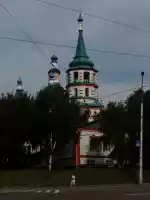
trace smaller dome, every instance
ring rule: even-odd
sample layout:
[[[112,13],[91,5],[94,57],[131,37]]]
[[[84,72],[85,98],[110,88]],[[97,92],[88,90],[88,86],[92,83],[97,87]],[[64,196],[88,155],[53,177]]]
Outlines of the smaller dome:
[[[53,62],[58,60],[58,57],[54,55],[51,57],[51,61]]]
[[[50,74],[51,73],[55,73],[60,74],[60,70],[56,68],[53,68],[49,70],[48,73]]]

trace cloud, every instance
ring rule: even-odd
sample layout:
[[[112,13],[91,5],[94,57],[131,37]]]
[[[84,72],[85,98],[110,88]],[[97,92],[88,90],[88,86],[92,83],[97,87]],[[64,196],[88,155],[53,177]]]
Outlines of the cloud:
[[[19,38],[28,39],[26,35],[21,32],[21,25],[34,40],[52,43],[61,44],[76,45],[78,33],[77,32],[78,26],[76,21],[77,17],[77,13],[37,2],[33,0],[21,0],[3,1],[4,6],[12,13],[13,17],[11,17],[0,7],[0,36],[19,37]],[[59,67],[62,73],[61,76],[61,82],[64,86],[66,82],[65,75],[65,71],[74,54],[75,50],[71,49],[51,46],[39,45],[37,47],[33,44],[22,43],[4,40],[0,40],[0,92],[10,91],[15,90],[18,71],[22,71],[22,78],[24,82],[25,89],[32,93],[34,93],[47,83],[47,71],[51,67],[47,60],[54,52],[59,58]],[[144,80],[145,84],[150,83],[149,78],[150,74],[149,59],[135,58],[133,57],[103,54],[99,52],[88,51],[89,55],[94,62],[96,67],[99,71],[98,77],[100,85],[99,96],[102,97],[108,94],[134,87],[140,87],[140,73],[143,69],[145,72]],[[90,48],[99,49],[114,50],[123,52],[127,52],[150,55],[150,35],[142,32],[119,26],[99,19],[94,19],[84,15],[84,35],[86,47]],[[83,12],[88,12],[92,14],[102,16],[146,29],[150,30],[149,20],[150,16],[150,2],[146,0],[141,1],[139,0],[112,0],[85,0],[63,0],[56,0],[52,2],[76,9],[82,8]],[[125,99],[128,94],[124,93],[119,95],[111,96],[104,101]],[[37,49],[40,48],[47,58]]]
[[[99,97],[102,101],[103,100],[104,105],[105,105],[110,101],[119,101],[117,100],[125,101],[130,94],[135,90],[133,89],[138,87],[134,87],[129,84],[126,84],[122,83],[122,84],[118,82],[119,83],[107,84],[102,84],[102,85],[99,90]],[[128,91],[125,90],[130,90]]]

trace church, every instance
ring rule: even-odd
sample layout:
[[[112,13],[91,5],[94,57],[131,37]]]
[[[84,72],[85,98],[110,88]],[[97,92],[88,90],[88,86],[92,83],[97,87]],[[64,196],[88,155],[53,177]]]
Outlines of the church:
[[[98,84],[96,83],[98,70],[94,67],[94,63],[92,62],[87,54],[83,34],[83,18],[80,12],[78,20],[77,20],[79,24],[78,37],[75,55],[73,59],[69,64],[69,68],[67,69],[66,74],[67,78],[66,89],[69,95],[70,100],[73,99],[77,102],[80,107],[81,113],[88,112],[88,123],[85,125],[77,129],[76,134],[77,141],[72,141],[66,146],[66,150],[64,154],[65,165],[73,165],[77,166],[98,165],[104,164],[106,159],[110,153],[114,150],[114,146],[112,145],[110,141],[105,142],[105,134],[101,131],[100,126],[100,121],[95,120],[95,116],[99,114],[104,107],[102,103],[98,99]],[[60,71],[58,68],[58,59],[54,54],[51,58],[52,68],[48,72],[48,82],[51,86],[51,84],[60,84]]]
[[[90,166],[101,165],[105,164],[108,159],[109,154],[114,150],[114,147],[101,130],[100,125],[100,121],[96,120],[96,116],[104,109],[104,105],[99,101],[98,95],[98,91],[97,76],[98,70],[94,67],[94,63],[90,59],[87,53],[84,41],[83,32],[83,18],[80,12],[78,20],[77,20],[79,24],[77,45],[75,55],[72,60],[69,64],[69,67],[66,71],[67,82],[66,85],[66,91],[68,92],[70,100],[74,99],[79,106],[82,114],[86,112],[88,113],[88,122],[82,126],[77,129],[76,134],[76,141],[71,141],[66,147],[63,158],[63,162],[65,166]],[[55,54],[51,58],[51,63],[52,67],[48,72],[48,85],[51,86],[57,84],[61,84],[60,79],[61,73],[58,67],[58,58]],[[17,93],[22,93],[23,90],[21,77],[17,83]]]

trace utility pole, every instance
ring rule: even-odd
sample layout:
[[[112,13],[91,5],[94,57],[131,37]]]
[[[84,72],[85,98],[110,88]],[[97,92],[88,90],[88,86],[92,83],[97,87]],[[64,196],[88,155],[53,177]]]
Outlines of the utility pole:
[[[141,72],[141,102],[140,117],[140,145],[139,160],[139,184],[142,184],[143,182],[143,96],[144,98],[143,91],[143,84],[144,72]]]

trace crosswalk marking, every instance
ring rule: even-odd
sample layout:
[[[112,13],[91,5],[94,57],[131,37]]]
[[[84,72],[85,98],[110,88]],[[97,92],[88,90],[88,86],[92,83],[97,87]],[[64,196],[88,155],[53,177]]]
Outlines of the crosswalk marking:
[[[37,193],[41,193],[43,191],[39,190],[37,191],[35,192]]]
[[[0,189],[0,194],[16,193],[29,193],[34,192],[38,194],[42,193],[49,194],[49,193],[54,194],[58,194],[60,191],[56,189],[55,190],[45,189],[42,190],[38,189],[24,189],[20,190],[22,189],[18,190],[20,189],[17,190],[13,189],[15,190],[11,189],[13,190],[9,189],[11,190],[8,189],[4,190],[6,189],[2,189],[1,191]]]
[[[50,190],[46,190],[45,193],[50,193],[52,191]]]

